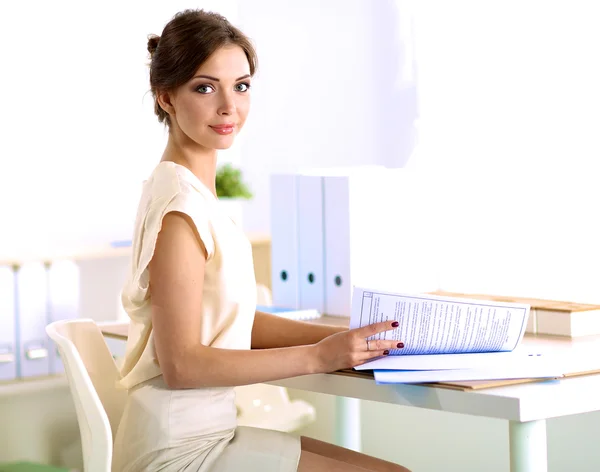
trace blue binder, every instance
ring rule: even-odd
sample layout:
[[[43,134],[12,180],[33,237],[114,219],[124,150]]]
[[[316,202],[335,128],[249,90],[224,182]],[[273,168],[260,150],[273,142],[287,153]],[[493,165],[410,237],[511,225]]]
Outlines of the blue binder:
[[[323,208],[323,178],[319,175],[297,175],[297,188],[298,256],[299,309],[314,309],[321,313],[325,312],[325,278]]]
[[[286,306],[296,309],[299,305],[298,256],[297,211],[297,177],[293,174],[275,174],[270,177],[270,190],[271,194],[270,205],[271,258],[272,292],[273,304]]]
[[[75,261],[67,260],[57,260],[47,267],[48,289],[48,322],[77,318],[79,310],[79,295],[80,291],[79,274],[79,266]],[[57,348],[50,341],[49,352],[49,370],[52,375],[64,372],[64,367],[59,355]]]
[[[18,268],[16,274],[16,296],[18,363],[17,375],[22,378],[49,375],[49,340],[45,331],[48,320],[47,311],[47,280],[46,269],[42,262],[27,262]]]
[[[8,266],[0,266],[0,380],[11,380],[17,377],[16,327],[15,324],[15,296],[14,273],[12,268]]]

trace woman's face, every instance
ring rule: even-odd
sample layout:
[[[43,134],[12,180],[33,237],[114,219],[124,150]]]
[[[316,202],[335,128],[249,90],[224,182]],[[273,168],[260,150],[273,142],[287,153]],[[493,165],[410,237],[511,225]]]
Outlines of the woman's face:
[[[233,45],[220,48],[201,65],[192,79],[180,87],[171,96],[172,111],[171,118],[189,138],[204,147],[211,149],[227,149],[232,145],[235,137],[244,125],[250,107],[250,72],[248,60],[241,47]]]

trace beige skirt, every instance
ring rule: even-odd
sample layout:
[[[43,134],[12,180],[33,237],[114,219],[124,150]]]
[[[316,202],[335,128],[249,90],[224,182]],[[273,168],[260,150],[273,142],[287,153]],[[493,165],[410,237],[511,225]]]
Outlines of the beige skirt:
[[[130,391],[123,415],[115,439],[112,471],[117,472],[159,471],[176,472],[221,472],[242,470],[249,472],[296,472],[300,456],[300,438],[290,434],[256,428],[236,426],[235,394],[232,388],[172,390],[165,385],[161,376],[143,384]]]

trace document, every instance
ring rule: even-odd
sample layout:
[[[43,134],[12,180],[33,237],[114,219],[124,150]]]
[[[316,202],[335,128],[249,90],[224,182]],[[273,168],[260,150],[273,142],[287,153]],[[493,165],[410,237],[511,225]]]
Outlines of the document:
[[[495,352],[460,354],[393,355],[381,357],[364,364],[355,367],[356,370],[443,370],[487,368],[497,366],[518,365],[522,362],[529,362],[531,357],[541,360],[545,360],[550,356],[537,352],[522,351],[521,350],[510,352]]]
[[[555,365],[546,364],[542,365],[536,363],[526,364],[514,366],[516,365],[502,367],[465,369],[413,371],[391,370],[374,370],[374,376],[377,384],[415,383],[432,382],[469,381],[476,380],[504,380],[538,378],[544,378],[551,379],[564,377],[563,371]]]
[[[491,301],[423,294],[412,295],[372,290],[355,287],[353,292],[350,328],[357,328],[383,321],[398,321],[399,327],[378,334],[370,338],[403,341],[404,348],[390,350],[390,356],[363,365],[361,369],[373,369],[373,362],[388,364],[387,369],[411,369],[408,365],[402,365],[401,357],[408,356],[412,357],[425,356],[412,369],[441,369],[472,368],[485,365],[495,357],[489,355],[473,356],[473,353],[495,353],[498,362],[503,360],[497,354],[510,353],[519,345],[525,332],[530,308],[528,304]],[[518,356],[528,356],[537,354],[521,352]],[[466,356],[455,356],[462,353]]]

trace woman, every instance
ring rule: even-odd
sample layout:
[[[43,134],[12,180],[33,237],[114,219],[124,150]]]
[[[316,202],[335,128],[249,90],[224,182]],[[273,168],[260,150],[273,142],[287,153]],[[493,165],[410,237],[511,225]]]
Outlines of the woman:
[[[236,427],[236,411],[233,387],[312,373],[329,372],[357,365],[397,347],[392,341],[365,341],[368,336],[394,328],[389,322],[354,330],[314,325],[256,312],[256,288],[250,243],[241,229],[220,209],[215,190],[217,150],[229,148],[243,126],[249,110],[251,81],[256,69],[256,56],[250,41],[221,15],[188,9],[176,15],[165,27],[161,37],[151,36],[147,44],[150,55],[150,81],[158,119],[169,127],[169,139],[161,160],[144,185],[136,221],[131,272],[122,293],[122,301],[131,321],[121,383],[130,393],[115,440],[113,471],[322,471],[407,470],[399,466],[312,439],[257,428]]]

